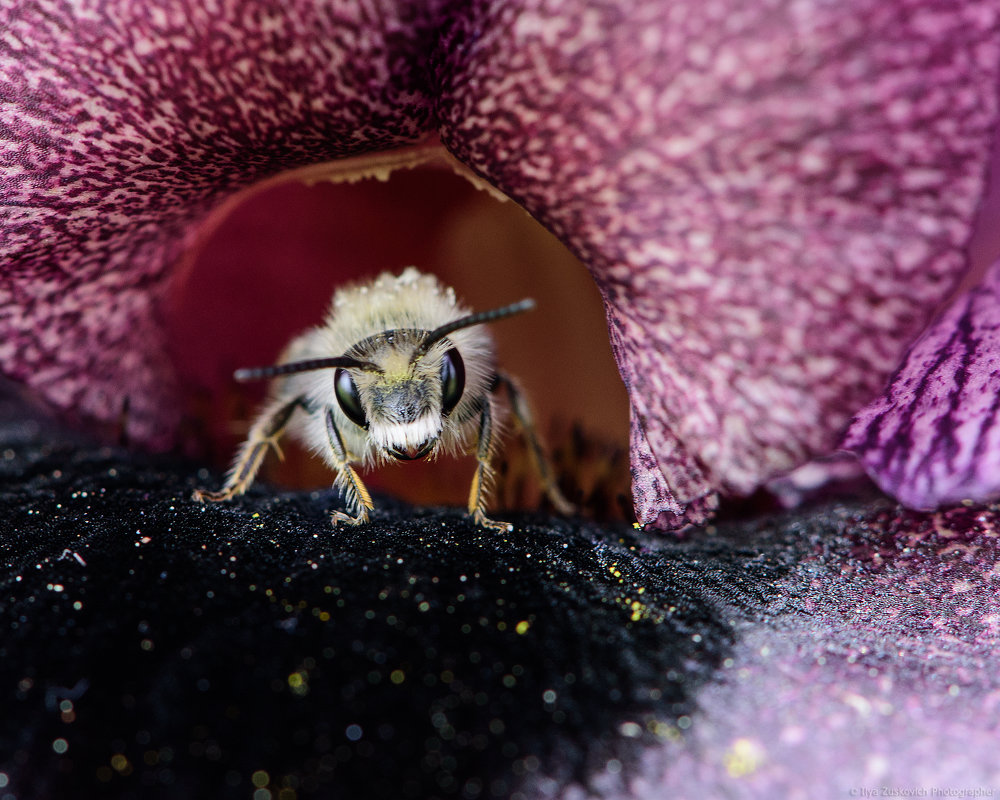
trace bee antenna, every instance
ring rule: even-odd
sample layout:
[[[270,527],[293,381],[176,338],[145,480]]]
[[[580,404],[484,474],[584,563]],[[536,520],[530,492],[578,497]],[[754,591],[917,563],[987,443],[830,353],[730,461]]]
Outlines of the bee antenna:
[[[374,364],[345,356],[335,357],[312,359],[264,367],[245,368],[237,370],[233,375],[236,380],[242,382],[252,381],[301,372],[332,368],[357,368],[367,370],[378,369]]]
[[[533,309],[537,303],[529,297],[516,303],[503,307],[487,311],[474,313],[458,319],[430,331],[415,353],[412,360],[424,356],[433,345],[453,332],[463,328],[495,321]]]

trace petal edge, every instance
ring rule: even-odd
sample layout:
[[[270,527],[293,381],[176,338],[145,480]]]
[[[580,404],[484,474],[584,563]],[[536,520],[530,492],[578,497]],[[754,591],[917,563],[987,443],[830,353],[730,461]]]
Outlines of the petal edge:
[[[873,479],[889,493],[911,508],[928,510],[944,504],[963,500],[986,501],[1000,496],[1000,260],[992,266],[983,282],[955,301],[914,344],[883,395],[856,416],[844,440],[844,446],[855,453]]]

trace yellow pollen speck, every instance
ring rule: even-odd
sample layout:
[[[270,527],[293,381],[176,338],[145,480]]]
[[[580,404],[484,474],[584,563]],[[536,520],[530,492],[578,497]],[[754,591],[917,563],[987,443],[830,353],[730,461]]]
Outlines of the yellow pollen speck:
[[[309,693],[309,689],[307,676],[303,671],[299,670],[288,675],[288,684],[292,692],[298,696],[302,697]]]
[[[634,600],[630,603],[629,607],[631,611],[631,621],[638,621],[648,612],[648,608],[639,600]]]
[[[390,679],[393,684],[399,685],[405,681],[405,674],[403,670],[397,669],[392,671],[390,675]]]
[[[761,766],[765,758],[765,751],[758,741],[747,738],[737,738],[732,744],[724,756],[725,767],[730,776],[737,778],[747,776],[757,771]]]
[[[259,512],[255,512],[252,514],[252,518],[255,519],[259,518],[260,516]]]
[[[523,621],[518,622],[515,629],[517,634],[522,635],[527,632],[530,627],[530,622],[526,620],[521,620]]]
[[[654,735],[663,740],[675,741],[680,739],[680,734],[676,727],[667,723],[658,720],[654,720],[647,723],[647,729]]]

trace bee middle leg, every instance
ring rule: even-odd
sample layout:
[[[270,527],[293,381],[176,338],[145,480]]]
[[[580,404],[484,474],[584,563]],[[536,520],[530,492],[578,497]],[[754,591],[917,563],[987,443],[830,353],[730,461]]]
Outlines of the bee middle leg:
[[[281,453],[278,442],[296,408],[303,405],[302,397],[297,397],[290,401],[284,399],[275,401],[268,405],[252,425],[247,439],[240,448],[235,462],[227,477],[223,487],[220,491],[196,490],[192,496],[194,500],[201,502],[209,501],[216,502],[227,500],[244,493],[252,483],[263,461],[268,449],[273,447],[281,458]]]
[[[468,505],[468,511],[475,523],[483,527],[506,532],[513,530],[513,524],[489,519],[485,513],[486,495],[492,481],[492,468],[490,463],[493,453],[493,443],[494,429],[492,403],[492,398],[486,396],[480,418],[480,424],[476,455],[477,455],[477,467],[471,487]]]
[[[495,388],[503,388],[507,393],[516,423],[526,441],[533,462],[540,479],[543,489],[556,510],[562,515],[569,516],[577,513],[578,509],[566,499],[558,487],[553,470],[536,429],[528,403],[514,381],[504,373],[497,373]]]
[[[337,476],[333,485],[343,492],[348,510],[354,512],[353,514],[335,510],[331,516],[334,526],[341,522],[353,525],[361,525],[368,521],[370,512],[374,507],[370,494],[351,463],[351,459],[338,429],[331,408],[326,408],[325,419],[328,439],[334,459]]]

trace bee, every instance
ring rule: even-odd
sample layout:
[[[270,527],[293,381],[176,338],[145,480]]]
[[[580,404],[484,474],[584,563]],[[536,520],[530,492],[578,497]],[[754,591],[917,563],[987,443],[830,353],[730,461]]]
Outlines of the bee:
[[[493,479],[492,461],[497,449],[502,397],[506,398],[548,496],[558,512],[569,515],[575,510],[560,492],[534,426],[529,407],[513,379],[497,369],[494,342],[482,325],[531,310],[535,302],[529,299],[490,311],[472,313],[457,301],[454,290],[443,286],[436,278],[409,267],[397,276],[386,272],[370,282],[344,287],[336,291],[324,322],[293,340],[274,366],[237,370],[235,378],[241,381],[274,378],[268,399],[252,426],[220,491],[196,490],[194,500],[220,502],[244,493],[251,485],[270,447],[282,455],[277,442],[286,431],[324,458],[336,474],[334,485],[344,495],[347,511],[332,511],[332,524],[366,524],[374,505],[356,467],[466,453],[474,454],[477,464],[469,494],[468,511],[476,525],[497,530],[512,530],[512,525],[487,518],[486,506]]]

